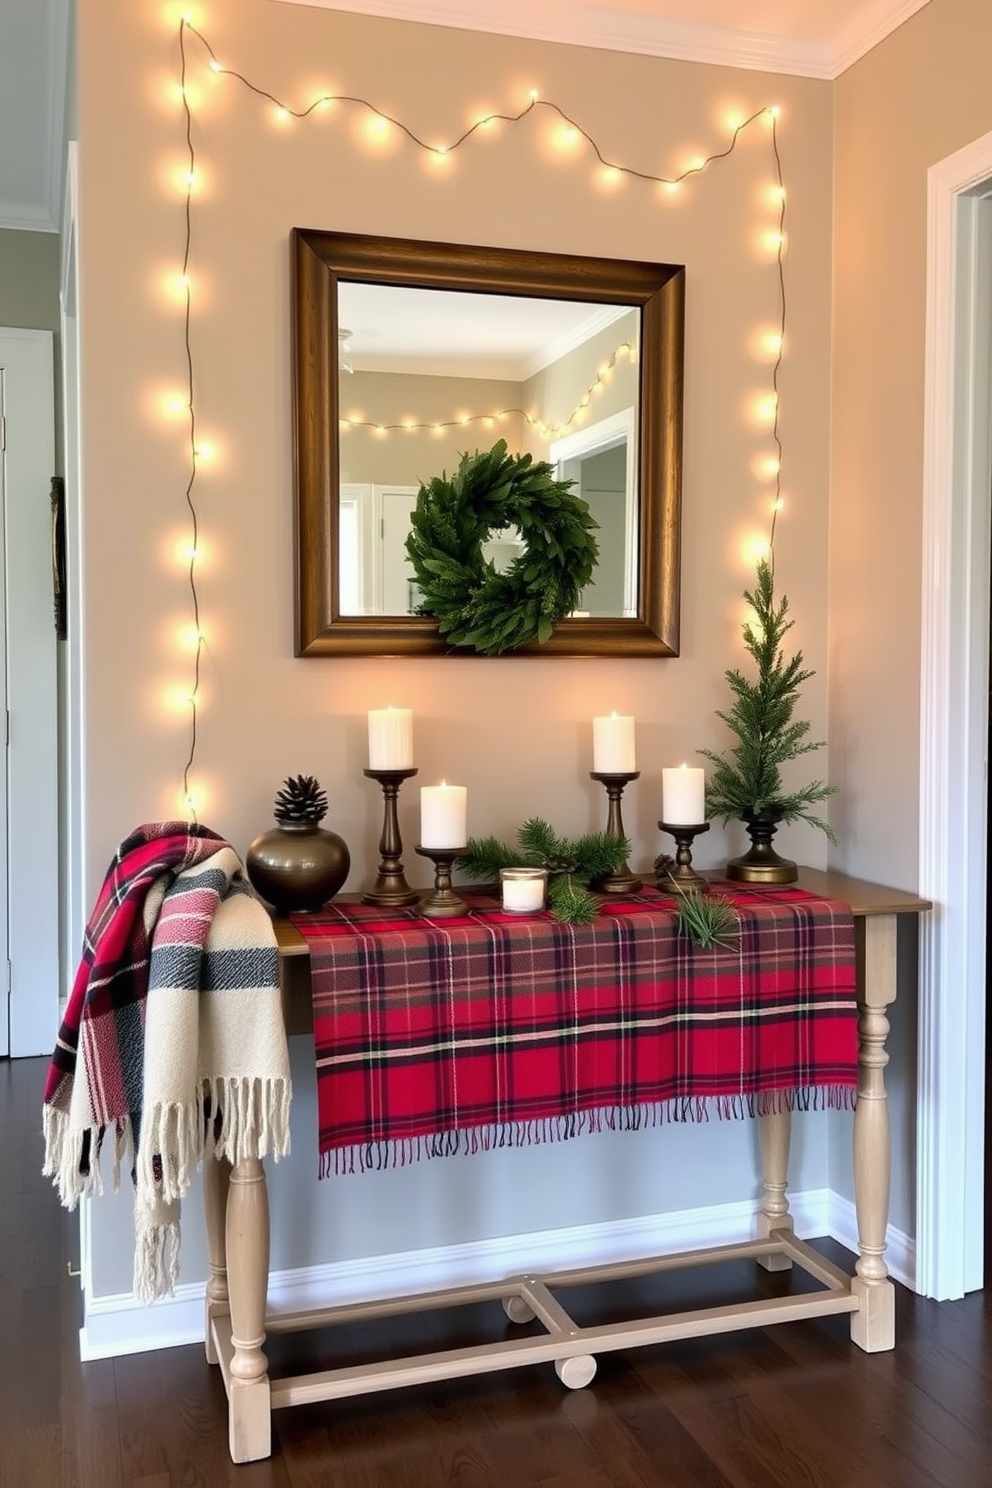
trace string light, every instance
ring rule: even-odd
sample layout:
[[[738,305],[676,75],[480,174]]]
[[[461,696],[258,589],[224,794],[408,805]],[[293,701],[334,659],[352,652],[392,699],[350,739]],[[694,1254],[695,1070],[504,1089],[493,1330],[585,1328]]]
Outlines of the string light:
[[[783,453],[780,429],[779,377],[784,354],[786,323],[786,290],[784,272],[783,252],[785,239],[786,201],[777,131],[780,108],[774,105],[768,111],[771,121],[771,134],[778,201],[778,232],[779,240],[775,258],[779,292],[780,321],[777,330],[777,348],[772,370],[772,389],[774,400],[774,415],[771,433],[776,447],[778,463],[775,476],[774,496],[768,541],[769,563],[774,574],[775,540],[778,514],[781,507],[781,469]]]
[[[519,416],[531,427],[536,429],[545,437],[558,438],[571,428],[589,405],[594,394],[602,392],[605,385],[611,378],[618,361],[624,357],[635,358],[635,348],[626,341],[616,347],[608,361],[601,366],[595,379],[567,419],[556,425],[549,425],[531,413],[519,408],[502,409],[484,414],[461,413],[450,419],[438,421],[417,421],[409,417],[390,423],[385,423],[357,414],[340,417],[339,426],[343,431],[355,429],[368,429],[381,438],[395,431],[409,433],[426,430],[439,434],[448,428],[465,427],[476,422],[488,427],[511,416]]]
[[[683,170],[670,175],[644,170],[606,157],[594,137],[553,101],[542,99],[537,89],[530,90],[528,103],[516,113],[487,112],[448,143],[428,143],[411,128],[363,96],[323,92],[303,109],[294,109],[237,70],[223,64],[193,20],[192,12],[184,11],[179,24],[180,84],[187,162],[184,185],[184,247],[181,274],[187,390],[182,410],[188,429],[188,476],[185,493],[191,532],[187,560],[195,642],[192,684],[187,695],[190,717],[189,745],[182,777],[182,796],[194,820],[197,816],[196,798],[189,783],[196,757],[200,668],[204,642],[195,572],[199,551],[199,520],[194,493],[202,447],[197,447],[189,269],[192,246],[192,197],[197,184],[191,99],[187,86],[187,33],[197,39],[207,54],[207,68],[215,78],[229,78],[272,107],[277,120],[284,125],[330,109],[332,104],[349,105],[364,111],[380,140],[396,131],[432,159],[443,162],[478,134],[486,135],[495,124],[520,124],[541,108],[555,116],[562,127],[561,137],[571,151],[585,143],[601,169],[600,179],[614,186],[627,178],[655,186],[669,202],[679,199],[684,183],[732,155],[741,133],[760,120],[769,125],[775,166],[774,196],[778,207],[778,225],[773,246],[778,279],[780,313],[777,350],[772,371],[772,435],[777,453],[775,488],[767,550],[773,567],[776,521],[781,505],[781,444],[778,384],[784,346],[786,307],[783,253],[785,238],[785,195],[777,133],[780,106],[764,106],[744,118],[736,114],[730,122],[730,140],[724,149],[695,157]],[[535,417],[520,410],[505,410],[428,424],[406,419],[400,424],[372,424],[364,420],[341,420],[342,428],[373,427],[381,438],[396,428],[409,432],[429,429],[437,437],[447,428],[481,421],[486,428],[513,413],[521,414],[530,426],[545,428]],[[580,418],[602,385],[602,371],[566,421],[547,431],[552,437],[565,431]]]
[[[189,271],[192,243],[192,196],[196,173],[196,161],[192,129],[192,113],[186,87],[187,62],[185,40],[186,29],[195,30],[184,15],[179,34],[182,95],[188,168],[184,213],[184,244],[181,275],[186,287],[183,336],[187,374],[188,448],[189,470],[185,493],[190,522],[190,538],[188,560],[188,584],[196,636],[192,668],[192,685],[189,691],[189,738],[187,755],[182,775],[183,792],[193,821],[197,821],[196,803],[190,789],[190,776],[196,758],[200,669],[204,643],[200,620],[200,605],[195,573],[199,541],[199,520],[194,494],[199,459],[196,434],[194,371],[191,332],[191,299],[189,285]]]
[[[732,126],[730,142],[723,150],[697,156],[680,172],[672,176],[642,170],[607,158],[592,135],[553,101],[542,99],[537,89],[530,89],[528,103],[516,113],[488,112],[480,116],[446,146],[428,143],[406,124],[361,95],[321,93],[303,108],[295,109],[233,67],[224,66],[216,56],[209,41],[196,26],[184,18],[181,28],[195,36],[207,53],[207,66],[217,75],[234,79],[256,96],[270,103],[278,113],[292,119],[304,120],[331,102],[356,106],[368,112],[376,132],[387,133],[393,127],[420,149],[431,154],[452,154],[479,133],[488,131],[496,123],[518,124],[542,107],[557,117],[562,127],[560,139],[570,149],[585,141],[601,166],[623,176],[663,185],[678,184],[732,154],[741,133],[762,118],[771,124],[774,135],[779,106],[764,106]]]

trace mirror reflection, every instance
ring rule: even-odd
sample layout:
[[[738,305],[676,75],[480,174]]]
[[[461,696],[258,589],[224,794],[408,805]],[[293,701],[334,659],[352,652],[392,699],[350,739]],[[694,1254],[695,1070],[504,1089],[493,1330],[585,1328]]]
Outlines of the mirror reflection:
[[[588,504],[598,527],[599,558],[594,578],[581,594],[577,615],[622,618],[637,615],[638,523],[637,463],[640,313],[630,306],[338,281],[340,476],[339,596],[342,616],[416,615],[420,599],[404,546],[420,484],[441,471],[453,472],[462,456],[506,439],[509,450],[549,462]],[[500,571],[523,551],[518,532],[511,528],[492,533],[483,551]]]
[[[544,639],[523,641],[516,650],[531,656],[672,656],[678,654],[684,295],[684,269],[679,265],[294,228],[292,232],[296,606],[296,655],[464,655],[467,647],[448,641],[412,586],[405,545],[420,484],[454,477],[460,462],[505,441],[510,451],[551,465],[557,479],[572,481],[594,515],[601,555],[576,604]],[[495,568],[518,567],[520,534],[509,529],[488,532],[484,550]]]

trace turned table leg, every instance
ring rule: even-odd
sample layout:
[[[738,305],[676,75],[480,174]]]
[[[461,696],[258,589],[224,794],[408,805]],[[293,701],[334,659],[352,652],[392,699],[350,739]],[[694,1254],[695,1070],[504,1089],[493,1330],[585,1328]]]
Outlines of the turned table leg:
[[[794,1230],[794,1223],[789,1210],[787,1195],[787,1174],[791,1129],[791,1112],[786,1110],[760,1115],[759,1120],[763,1184],[762,1202],[757,1218],[757,1236],[761,1239],[767,1238],[773,1230],[786,1230],[791,1234]],[[792,1262],[789,1256],[780,1252],[758,1257],[759,1264],[768,1271],[779,1271],[791,1268]]]
[[[861,1303],[851,1322],[851,1339],[865,1351],[880,1351],[894,1348],[894,1289],[884,1259],[888,1214],[890,1175],[890,1134],[884,1071],[889,1057],[885,1047],[889,1024],[884,1010],[896,997],[897,916],[893,915],[867,916],[864,920],[864,978],[859,990],[859,1069],[857,1102],[854,1120],[854,1182],[860,1253],[851,1287]]]
[[[243,1159],[232,1168],[227,1206],[226,1233],[229,1296],[233,1352],[229,1398],[229,1443],[233,1462],[253,1461],[271,1455],[270,1390],[265,1352],[265,1312],[269,1258],[269,1214],[264,1166],[259,1159]]]
[[[208,1364],[218,1364],[219,1360],[212,1332],[211,1323],[213,1318],[228,1315],[230,1310],[227,1271],[226,1232],[226,1212],[232,1164],[225,1159],[205,1156],[203,1163],[203,1194],[209,1270],[205,1302],[205,1351]]]

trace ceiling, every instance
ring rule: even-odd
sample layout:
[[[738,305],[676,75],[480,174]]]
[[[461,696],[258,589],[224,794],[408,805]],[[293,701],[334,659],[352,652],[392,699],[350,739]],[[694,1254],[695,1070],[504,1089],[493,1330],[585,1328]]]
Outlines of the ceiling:
[[[820,78],[835,77],[930,0],[277,0],[281,3],[306,3],[332,9],[552,41]],[[71,25],[76,0],[0,0],[0,227],[55,231],[59,221]]]

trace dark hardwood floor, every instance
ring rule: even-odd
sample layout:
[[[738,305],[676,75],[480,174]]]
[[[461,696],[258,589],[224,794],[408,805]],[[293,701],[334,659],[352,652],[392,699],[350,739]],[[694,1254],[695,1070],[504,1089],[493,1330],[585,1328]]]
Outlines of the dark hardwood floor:
[[[0,1065],[0,1488],[453,1488],[984,1488],[992,1479],[992,1322],[984,1293],[939,1305],[898,1290],[896,1351],[868,1357],[851,1345],[844,1316],[600,1357],[597,1378],[586,1391],[568,1392],[546,1366],[278,1412],[272,1459],[236,1468],[228,1459],[224,1389],[197,1346],[81,1365],[77,1359],[80,1293],[65,1268],[78,1257],[77,1227],[41,1176],[40,1102],[44,1060]],[[433,1313],[342,1330],[331,1336],[308,1334],[271,1340],[272,1372],[285,1373],[322,1361],[400,1353],[510,1328],[497,1307]],[[808,1285],[796,1274],[769,1275],[747,1263],[569,1294],[566,1304],[581,1320]],[[846,1264],[850,1258],[831,1241],[821,1248]]]

